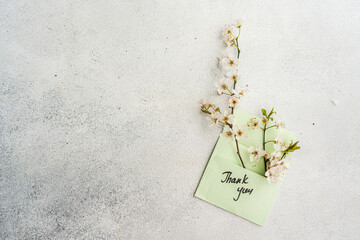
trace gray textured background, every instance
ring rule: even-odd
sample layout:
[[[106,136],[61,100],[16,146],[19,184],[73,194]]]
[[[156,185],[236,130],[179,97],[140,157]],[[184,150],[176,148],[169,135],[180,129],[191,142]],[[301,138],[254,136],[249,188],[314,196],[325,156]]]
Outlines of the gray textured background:
[[[359,104],[360,56],[360,4],[359,0],[331,1],[300,0],[296,1],[157,1],[50,1],[0,0],[0,11],[0,165],[0,239],[357,239],[360,222],[359,154],[360,110]],[[255,113],[261,108],[275,106],[289,128],[298,134],[303,149],[294,155],[292,165],[277,198],[266,226],[260,227],[193,197],[194,192],[220,130],[209,128],[197,105],[199,99],[205,97],[220,102],[226,101],[215,94],[214,82],[219,78],[216,57],[222,53],[224,47],[220,35],[222,25],[238,17],[245,19],[241,40],[241,66],[242,82],[249,84],[250,94],[241,104],[243,109]],[[331,100],[336,100],[340,103],[334,107]]]

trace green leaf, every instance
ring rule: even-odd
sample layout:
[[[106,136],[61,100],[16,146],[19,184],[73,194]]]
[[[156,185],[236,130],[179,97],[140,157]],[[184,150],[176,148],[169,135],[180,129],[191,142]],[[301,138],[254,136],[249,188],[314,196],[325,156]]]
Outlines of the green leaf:
[[[296,145],[300,142],[298,141],[294,143],[291,142],[289,146],[285,152],[287,153],[292,152],[294,152],[296,150],[301,149],[299,148],[301,147]]]
[[[269,119],[272,114],[276,114],[275,110],[274,112],[274,106],[271,110],[271,111],[268,116]]]
[[[266,114],[266,110],[265,109],[261,109],[263,115],[266,116],[268,116]]]
[[[296,147],[299,142],[298,140],[297,142],[295,142],[292,146],[292,148]]]
[[[212,114],[206,109],[201,109],[202,112],[209,114]]]

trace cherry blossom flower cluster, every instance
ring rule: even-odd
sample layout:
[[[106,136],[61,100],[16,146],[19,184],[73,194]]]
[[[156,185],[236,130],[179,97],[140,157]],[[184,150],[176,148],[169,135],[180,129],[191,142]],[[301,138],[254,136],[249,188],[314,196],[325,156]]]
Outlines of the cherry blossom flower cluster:
[[[234,23],[230,24],[225,24],[222,30],[222,34],[224,38],[224,40],[228,47],[229,46],[235,45],[238,47],[237,43],[236,45],[236,40],[239,38],[240,34],[240,30],[242,26],[243,22],[242,19],[236,19]]]
[[[268,115],[266,110],[262,108],[262,119],[254,118],[250,119],[247,125],[249,129],[262,129],[263,133],[263,146],[257,146],[256,148],[252,146],[247,149],[250,154],[250,162],[257,162],[261,159],[265,160],[264,161],[265,167],[265,176],[269,183],[274,183],[278,182],[282,180],[289,165],[290,159],[289,153],[301,148],[297,146],[298,142],[293,143],[293,142],[287,143],[280,135],[273,140],[266,141],[266,131],[271,128],[282,129],[285,125],[283,121],[278,117],[275,121],[272,115],[277,115],[273,108]],[[266,151],[266,144],[272,143],[275,151],[268,155]]]
[[[228,56],[222,56],[219,60],[220,66],[224,73],[224,77],[218,82],[214,84],[217,88],[217,93],[220,95],[227,95],[228,97],[229,108],[235,108],[239,102],[241,98],[245,96],[247,92],[247,90],[246,86],[244,87],[236,87],[237,82],[240,80],[239,72],[238,67],[238,60],[232,58]]]
[[[206,100],[202,100],[200,101],[201,107],[201,111],[205,113],[209,114],[210,124],[209,126],[215,126],[213,125],[221,126],[222,124],[223,128],[224,126],[222,134],[225,138],[227,140],[234,139],[238,140],[242,138],[246,138],[247,136],[247,127],[246,125],[238,126],[234,123],[235,118],[234,114],[231,113],[226,110],[222,112],[221,111],[219,107],[214,104],[210,103]]]

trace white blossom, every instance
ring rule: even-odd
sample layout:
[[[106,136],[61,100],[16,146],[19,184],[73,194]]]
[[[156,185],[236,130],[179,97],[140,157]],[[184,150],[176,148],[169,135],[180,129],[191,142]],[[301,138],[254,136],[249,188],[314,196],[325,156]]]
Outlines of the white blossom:
[[[235,59],[228,56],[222,56],[224,57],[220,57],[219,61],[220,65],[224,70],[229,71],[231,71],[229,70],[238,66],[238,59]]]
[[[221,121],[222,115],[218,112],[214,112],[216,111],[212,112],[210,116],[209,117],[211,121],[210,125],[209,125],[210,127],[214,125],[217,125],[219,121],[220,119]]]
[[[236,20],[235,19],[234,25],[236,28],[240,28],[242,26],[243,22],[244,21],[240,18]]]
[[[222,78],[219,82],[215,83],[216,88],[217,86],[217,91],[219,95],[220,95],[227,91],[229,88],[231,84],[231,81],[229,79],[224,78],[223,80]]]
[[[245,125],[238,127],[238,126],[234,124],[233,129],[234,134],[236,139],[239,140],[242,138],[244,138],[248,137],[247,130],[247,129],[246,125]]]
[[[282,159],[279,163],[281,165],[283,165],[287,170],[288,168],[290,163],[290,159],[291,159],[287,154],[286,157]]]
[[[222,122],[226,123],[233,124],[234,120],[235,120],[235,116],[232,114],[227,114],[229,113],[225,110],[223,114],[222,115]]]
[[[229,46],[231,46],[232,45],[234,40],[235,40],[236,29],[234,25],[225,24],[223,27],[222,32],[222,34],[224,38],[225,43]]]
[[[268,169],[265,173],[266,178],[269,183],[276,183],[282,180],[286,170],[283,166],[278,165],[273,167],[272,167]]]
[[[274,143],[274,149],[277,151],[285,151],[287,148],[286,142],[282,139],[283,138],[279,136],[275,138]]]
[[[271,162],[266,172],[265,171],[265,176],[266,176],[269,183],[275,183],[281,181],[283,178],[287,169],[288,169],[289,161],[289,157],[287,157],[283,159],[280,158],[279,160]]]
[[[275,151],[271,153],[270,157],[269,161],[270,159],[270,166],[276,164],[281,160],[282,154],[282,153],[278,151]]]
[[[255,129],[260,127],[259,119],[255,117],[253,118],[251,118],[247,125],[252,129]]]
[[[266,156],[266,152],[260,147],[262,146],[259,146],[255,148],[252,146],[248,148],[248,150],[250,153],[250,162],[256,161],[254,162],[256,162],[260,160],[262,156],[263,157]]]
[[[240,100],[240,98],[245,96],[246,95],[248,91],[246,87],[243,87],[237,86],[236,89],[233,90],[234,95],[238,97]]]
[[[234,95],[232,96],[229,98],[228,97],[229,106],[230,108],[234,108],[239,102],[239,98]]]
[[[278,117],[275,121],[275,125],[277,129],[281,129],[285,127],[285,123]]]
[[[220,112],[220,107],[219,107],[214,104],[210,104],[210,107],[214,110],[212,111],[219,112]]]
[[[235,82],[237,82],[239,79],[239,70],[236,68],[232,68],[234,69],[229,69],[231,70],[227,72],[226,75],[227,77]]]
[[[210,107],[211,105],[209,101],[205,99],[201,99],[199,102],[199,104],[200,104],[202,109],[206,109]]]
[[[233,130],[227,125],[226,124],[223,130],[222,134],[225,138],[226,140],[233,139],[234,135]]]

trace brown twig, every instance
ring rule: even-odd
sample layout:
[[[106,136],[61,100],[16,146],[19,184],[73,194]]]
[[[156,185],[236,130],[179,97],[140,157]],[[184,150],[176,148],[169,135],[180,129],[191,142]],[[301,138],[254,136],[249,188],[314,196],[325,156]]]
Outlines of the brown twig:
[[[266,144],[265,139],[266,139],[265,135],[266,131],[267,127],[266,129],[266,124],[264,124],[263,133],[263,150],[266,151]],[[267,165],[266,167],[267,161],[267,160],[265,156],[262,158],[264,159],[265,171],[267,170]]]
[[[236,145],[237,149],[237,154],[239,157],[242,164],[243,168],[246,168],[243,161],[241,156],[240,153],[237,139],[235,138]]]

